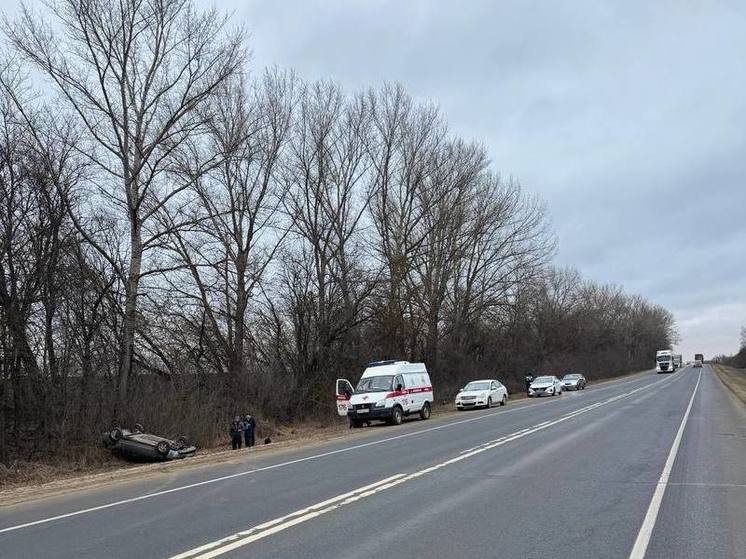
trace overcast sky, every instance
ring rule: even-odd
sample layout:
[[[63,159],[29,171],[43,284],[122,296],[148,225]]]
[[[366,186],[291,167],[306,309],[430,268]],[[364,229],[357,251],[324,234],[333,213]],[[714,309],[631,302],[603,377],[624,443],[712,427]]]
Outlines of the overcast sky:
[[[497,171],[518,178],[527,190],[541,194],[547,200],[559,241],[558,264],[577,267],[586,277],[623,286],[669,308],[675,315],[682,339],[679,349],[691,360],[695,351],[710,355],[737,351],[740,325],[746,324],[746,2],[606,2],[452,1],[278,1],[232,1],[236,17],[250,31],[254,70],[273,64],[294,68],[304,79],[332,78],[351,90],[390,81],[401,81],[415,97],[437,101],[455,132],[486,144]]]
[[[352,91],[390,81],[401,81],[416,98],[437,102],[456,133],[487,145],[495,170],[518,179],[528,191],[538,193],[547,201],[559,240],[558,264],[577,267],[588,279],[619,284],[673,311],[682,339],[679,348],[688,360],[698,351],[709,356],[737,351],[740,326],[746,323],[746,2],[684,1],[517,1],[297,0],[223,0],[215,5],[233,11],[235,19],[249,31],[254,72],[270,64],[294,69],[305,79],[332,78]],[[3,11],[13,13],[16,0],[0,0]],[[214,3],[194,0],[205,7]]]

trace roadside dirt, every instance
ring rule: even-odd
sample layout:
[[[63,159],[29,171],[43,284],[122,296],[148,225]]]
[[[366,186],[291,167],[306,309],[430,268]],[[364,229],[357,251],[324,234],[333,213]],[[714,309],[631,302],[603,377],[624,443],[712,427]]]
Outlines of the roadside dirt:
[[[722,365],[713,365],[713,368],[723,384],[730,389],[741,402],[746,405],[746,369],[739,369],[731,367],[727,367]]]
[[[114,483],[124,482],[151,476],[165,476],[181,470],[204,468],[218,464],[243,463],[249,455],[264,455],[311,448],[339,439],[354,439],[371,433],[368,429],[350,430],[345,419],[335,419],[325,424],[317,422],[275,428],[271,445],[259,444],[253,448],[234,451],[221,446],[217,448],[201,449],[195,457],[177,461],[149,464],[132,464],[108,455],[103,462],[87,469],[80,468],[72,469],[67,465],[51,465],[35,463],[17,463],[15,470],[0,465],[0,508],[24,502],[102,487]],[[444,419],[461,413],[454,410],[450,400],[439,400],[433,408],[433,418]],[[638,372],[592,382],[594,386],[616,381],[630,379],[644,373]],[[511,403],[527,399],[524,393],[510,395]]]

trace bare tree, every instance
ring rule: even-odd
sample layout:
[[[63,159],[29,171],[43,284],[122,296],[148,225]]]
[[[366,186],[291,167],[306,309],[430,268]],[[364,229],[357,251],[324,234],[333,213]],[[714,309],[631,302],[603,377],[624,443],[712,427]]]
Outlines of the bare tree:
[[[284,253],[286,269],[284,281],[288,307],[293,310],[297,361],[296,369],[304,382],[304,391],[318,391],[320,376],[329,370],[324,367],[330,362],[332,347],[342,352],[356,328],[367,316],[365,304],[374,284],[362,262],[363,248],[360,237],[361,223],[369,203],[366,179],[370,165],[366,150],[369,114],[365,99],[361,96],[346,100],[339,87],[327,82],[319,82],[303,88],[290,155],[285,165],[284,176],[290,192],[285,207],[294,224],[293,240],[298,244]]]
[[[542,202],[534,198],[525,196],[519,185],[513,182],[503,183],[498,175],[485,173],[477,185],[469,206],[461,253],[457,265],[455,284],[449,295],[451,323],[448,327],[461,349],[465,350],[474,327],[485,321],[496,320],[495,308],[512,304],[515,290],[518,286],[531,282],[537,275],[543,272],[554,250],[553,237],[547,229],[546,211]]]
[[[289,139],[296,84],[293,75],[274,71],[265,73],[262,79],[248,87],[237,81],[224,88],[215,104],[210,125],[211,149],[221,163],[203,176],[194,177],[195,204],[171,217],[173,222],[194,222],[188,232],[172,226],[172,248],[185,264],[195,290],[178,288],[183,296],[197,302],[207,321],[211,334],[207,339],[221,363],[221,370],[228,370],[230,385],[240,381],[245,374],[246,342],[249,335],[247,311],[250,299],[257,294],[266,271],[287,233],[287,224],[282,221],[282,210],[288,186],[278,178],[280,162]]]
[[[445,141],[446,129],[437,110],[431,106],[416,106],[401,85],[386,85],[378,92],[369,92],[368,97],[372,116],[373,132],[368,144],[372,167],[372,197],[370,213],[377,235],[374,245],[374,251],[385,271],[385,280],[375,314],[382,337],[383,356],[395,357],[405,354],[414,355],[421,325],[415,309],[414,293],[411,277],[414,258],[422,249],[428,230],[422,224],[428,208],[424,205],[427,199],[422,194],[427,187],[429,177],[434,171],[434,155]]]
[[[94,200],[126,218],[129,242],[126,265],[120,268],[118,258],[98,242],[81,216],[73,216],[82,235],[108,259],[126,283],[118,396],[120,410],[127,401],[128,381],[133,363],[140,283],[145,276],[157,273],[158,264],[148,267],[147,253],[158,248],[165,234],[156,215],[171,203],[175,203],[190,183],[177,181],[168,169],[174,154],[205,127],[203,107],[244,64],[241,33],[226,32],[226,20],[213,10],[202,13],[195,10],[190,0],[58,0],[46,4],[53,21],[47,23],[25,6],[16,22],[5,22],[5,31],[15,49],[56,87],[60,97],[86,132],[83,153],[99,171],[89,185],[95,190]]]
[[[80,167],[75,150],[77,139],[65,120],[30,106],[23,97],[24,85],[14,65],[5,65],[0,72],[0,114],[2,119],[0,167],[0,192],[3,202],[0,214],[0,306],[16,362],[11,371],[16,380],[22,375],[34,380],[35,402],[46,402],[47,413],[36,430],[35,436],[41,438],[49,434],[48,428],[59,424],[65,403],[64,376],[66,369],[60,365],[58,352],[60,308],[64,303],[68,286],[64,271],[66,253],[78,243],[66,209],[65,198],[81,178]],[[41,378],[47,378],[51,381],[48,386]]]

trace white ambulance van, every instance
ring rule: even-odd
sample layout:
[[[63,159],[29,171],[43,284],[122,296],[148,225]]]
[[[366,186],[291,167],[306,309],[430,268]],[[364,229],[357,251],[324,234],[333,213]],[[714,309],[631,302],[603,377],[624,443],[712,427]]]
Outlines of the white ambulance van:
[[[338,414],[349,418],[351,427],[358,427],[373,420],[384,421],[397,425],[402,423],[402,418],[416,413],[423,419],[430,418],[433,401],[433,391],[429,375],[424,364],[390,360],[392,361],[378,361],[369,363],[355,389],[347,379],[338,379],[336,383],[336,397]]]

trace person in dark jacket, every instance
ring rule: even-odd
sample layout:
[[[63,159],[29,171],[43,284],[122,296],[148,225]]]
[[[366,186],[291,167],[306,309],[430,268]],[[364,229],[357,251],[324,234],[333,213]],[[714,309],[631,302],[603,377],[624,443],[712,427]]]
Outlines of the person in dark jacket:
[[[232,448],[234,450],[240,449],[242,445],[242,439],[243,423],[238,415],[236,416],[230,426],[229,430],[229,434],[231,438]]]
[[[244,439],[245,444],[246,448],[253,446],[254,432],[254,427],[256,422],[250,414],[246,414],[242,423]]]
[[[525,378],[526,392],[528,396],[529,390],[529,388],[535,377],[531,374],[527,374]]]
[[[256,429],[256,425],[257,425],[255,417],[251,414],[247,414],[245,418],[245,422],[249,425],[250,428],[247,435],[247,431],[244,431],[246,438],[245,443],[247,447],[255,445]]]

